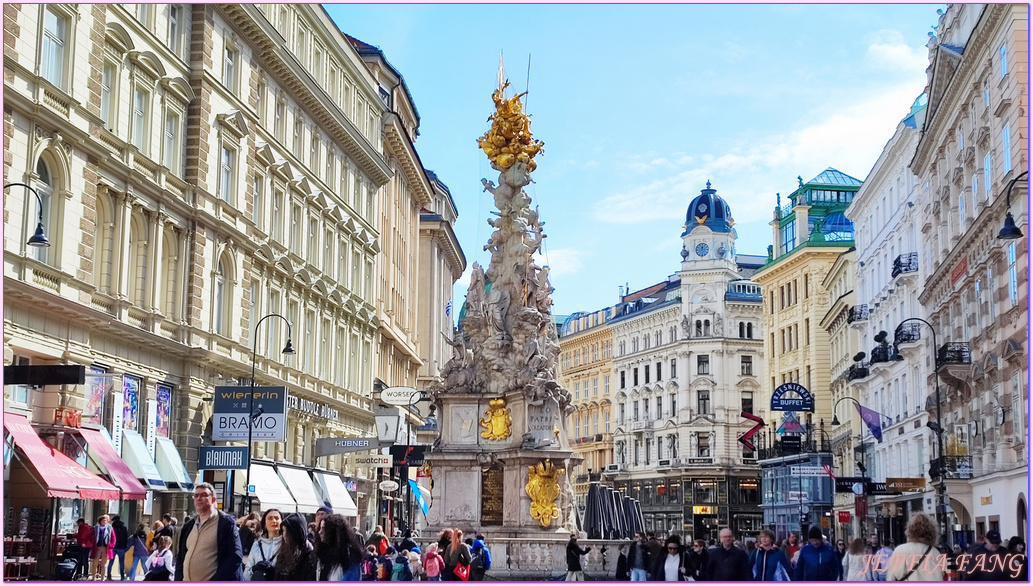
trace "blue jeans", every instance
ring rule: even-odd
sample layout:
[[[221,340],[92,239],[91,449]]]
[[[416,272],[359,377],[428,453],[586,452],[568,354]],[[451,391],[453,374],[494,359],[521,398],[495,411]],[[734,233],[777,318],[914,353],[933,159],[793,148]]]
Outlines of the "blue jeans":
[[[114,551],[114,556],[109,562],[107,568],[107,576],[110,581],[111,579],[111,572],[115,562],[117,560],[119,564],[119,568],[121,575],[121,579],[125,580],[125,555],[127,551],[127,548],[120,549],[116,548]]]
[[[632,568],[630,571],[631,581],[643,582],[647,581],[647,573],[645,569]]]
[[[146,574],[146,565],[147,557],[142,557],[134,556],[128,576],[130,581],[136,581],[136,571],[138,562],[140,567]]]

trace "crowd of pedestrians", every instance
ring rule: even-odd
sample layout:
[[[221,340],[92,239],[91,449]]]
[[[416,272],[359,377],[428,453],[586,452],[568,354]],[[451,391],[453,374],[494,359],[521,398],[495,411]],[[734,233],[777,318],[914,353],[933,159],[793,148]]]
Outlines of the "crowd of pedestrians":
[[[779,544],[773,531],[764,528],[752,539],[740,542],[728,527],[719,531],[719,541],[708,546],[702,539],[684,544],[679,535],[670,535],[662,542],[652,533],[636,533],[631,543],[621,547],[616,566],[616,579],[627,581],[794,581],[818,582],[839,581],[861,582],[880,581],[943,581],[947,579],[970,581],[1029,581],[1024,539],[1015,536],[1005,546],[998,531],[989,530],[980,544],[968,552],[939,552],[937,526],[929,516],[917,512],[910,518],[905,531],[907,541],[895,547],[882,543],[874,533],[867,542],[857,537],[848,543],[840,540],[834,546],[816,525],[808,529],[805,542],[792,533]],[[585,553],[572,538],[567,550],[568,580],[583,580],[579,556]]]

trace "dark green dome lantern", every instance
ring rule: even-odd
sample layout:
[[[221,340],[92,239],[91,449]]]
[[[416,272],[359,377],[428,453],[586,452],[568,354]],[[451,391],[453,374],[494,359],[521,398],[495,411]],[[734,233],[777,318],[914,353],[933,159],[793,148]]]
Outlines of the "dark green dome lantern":
[[[692,200],[687,210],[684,236],[689,235],[696,227],[705,226],[715,233],[730,233],[734,224],[729,205],[717,194],[716,190],[711,188],[711,184],[708,180],[705,189],[701,190],[701,194]]]

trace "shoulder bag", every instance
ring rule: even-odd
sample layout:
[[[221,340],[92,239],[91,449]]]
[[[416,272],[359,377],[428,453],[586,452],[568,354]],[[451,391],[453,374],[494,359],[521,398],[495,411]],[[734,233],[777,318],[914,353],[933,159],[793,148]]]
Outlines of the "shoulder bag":
[[[927,549],[918,562],[915,566],[902,577],[899,581],[907,581],[910,577],[922,564],[925,560],[930,551],[934,548],[930,544]]]

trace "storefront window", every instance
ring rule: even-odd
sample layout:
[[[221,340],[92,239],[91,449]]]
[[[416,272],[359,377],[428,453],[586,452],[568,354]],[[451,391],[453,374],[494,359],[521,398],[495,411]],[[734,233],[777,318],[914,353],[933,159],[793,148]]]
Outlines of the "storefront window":
[[[699,503],[717,503],[717,482],[713,480],[696,480],[694,502]]]
[[[742,504],[760,504],[758,485],[756,479],[739,479],[739,488],[738,492],[739,500],[738,502]]]
[[[672,504],[681,504],[681,497],[680,482],[676,481],[672,481],[668,487],[668,502]]]
[[[112,379],[102,376],[106,372],[104,368],[91,366],[88,370],[85,381],[85,389],[86,395],[82,418],[82,423],[93,423],[99,425],[104,425],[104,401]]]
[[[124,377],[123,390],[123,429],[129,431],[138,431],[139,411],[139,399],[141,387],[141,382],[140,378],[128,375]]]
[[[73,534],[77,532],[76,520],[83,516],[82,507],[83,501],[76,499],[59,499],[59,508],[57,534]]]

